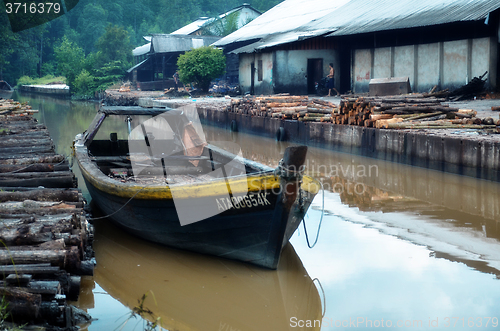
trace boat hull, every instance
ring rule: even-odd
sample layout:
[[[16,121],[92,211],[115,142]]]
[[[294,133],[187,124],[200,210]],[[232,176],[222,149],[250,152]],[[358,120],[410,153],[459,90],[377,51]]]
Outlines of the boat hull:
[[[314,196],[306,191],[301,192],[302,199],[301,203],[297,200],[288,213],[285,232],[280,234],[276,222],[281,222],[279,213],[276,207],[278,196],[273,190],[253,193],[253,199],[248,201],[255,201],[256,206],[243,203],[232,206],[219,214],[197,222],[182,226],[177,215],[173,199],[144,200],[121,197],[100,190],[84,177],[92,199],[105,215],[110,215],[112,221],[132,234],[149,241],[173,247],[242,261],[273,269],[277,267],[281,250],[299,225]],[[214,200],[221,201],[221,208],[229,206],[223,204],[224,197],[213,196]],[[197,204],[191,207],[202,210],[209,207]],[[282,238],[276,243],[276,237]]]

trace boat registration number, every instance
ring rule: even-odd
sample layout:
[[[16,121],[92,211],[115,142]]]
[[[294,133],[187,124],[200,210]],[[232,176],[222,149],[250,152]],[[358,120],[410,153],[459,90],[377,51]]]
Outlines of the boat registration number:
[[[224,211],[232,209],[252,208],[252,207],[272,205],[268,198],[269,193],[259,193],[257,194],[242,196],[233,197],[217,198],[216,199],[217,206],[219,211]]]

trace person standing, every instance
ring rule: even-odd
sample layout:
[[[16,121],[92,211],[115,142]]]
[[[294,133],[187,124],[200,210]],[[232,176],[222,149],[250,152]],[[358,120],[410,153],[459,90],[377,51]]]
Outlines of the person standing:
[[[179,77],[178,71],[176,71],[173,76],[175,85],[175,90],[178,91],[178,87]]]
[[[334,86],[335,80],[334,76],[335,74],[335,70],[333,66],[333,63],[329,63],[330,71],[327,77],[328,78],[328,88],[329,92],[328,93],[328,98],[329,96],[330,98],[332,89],[337,93],[337,96],[341,94],[336,90],[336,89]]]

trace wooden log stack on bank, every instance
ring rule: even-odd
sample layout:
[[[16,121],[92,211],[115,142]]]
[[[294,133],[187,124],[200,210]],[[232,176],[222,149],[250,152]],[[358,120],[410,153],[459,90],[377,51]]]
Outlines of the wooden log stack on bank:
[[[41,324],[71,329],[75,327],[75,315],[89,317],[66,302],[79,299],[81,276],[93,275],[92,248],[93,232],[85,217],[83,209],[84,201],[81,193],[77,188],[75,176],[70,170],[68,160],[62,155],[56,154],[53,143],[45,126],[39,124],[30,114],[35,112],[29,106],[10,100],[0,99],[0,295],[3,299],[9,316],[7,320],[16,323]]]
[[[491,118],[480,118],[476,117],[477,111],[466,109],[461,109],[443,105],[445,99],[433,97],[427,97],[423,94],[415,94],[407,96],[372,97],[344,98],[341,102],[340,106],[342,117],[336,124],[352,124],[381,129],[475,129],[493,130],[495,132],[500,124],[500,120]]]
[[[268,117],[283,119],[291,119],[301,121],[332,122],[332,117],[338,110],[338,106],[326,101],[318,99],[310,99],[306,96],[274,95],[275,96],[262,97],[246,96],[240,99],[232,99],[230,109],[233,112],[255,116]]]
[[[250,115],[302,121],[327,122],[342,125],[352,125],[368,127],[374,127],[380,129],[479,129],[496,133],[500,131],[500,119],[486,118],[476,118],[477,112],[473,110],[454,108],[443,104],[446,100],[430,94],[412,94],[403,96],[369,97],[370,96],[348,97],[342,98],[339,106],[327,101],[319,99],[310,99],[306,96],[277,95],[264,97],[245,96],[239,99],[232,99],[229,111]]]

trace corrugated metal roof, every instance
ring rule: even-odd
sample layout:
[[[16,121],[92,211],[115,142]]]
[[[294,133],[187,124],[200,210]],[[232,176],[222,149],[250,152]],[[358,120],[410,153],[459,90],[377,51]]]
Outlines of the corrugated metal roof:
[[[205,24],[215,21],[215,18],[201,17],[195,21],[171,33],[171,34],[184,35],[189,35],[197,31]],[[255,12],[255,17],[262,14],[250,5],[245,3],[245,4],[236,7],[232,9],[225,13],[221,14],[217,17],[221,18],[219,19],[223,19],[227,16],[235,12],[246,10],[250,11]],[[238,27],[242,26],[247,22],[243,22],[244,17],[241,17],[238,22]]]
[[[182,35],[188,35],[195,32],[201,28],[204,24],[211,20],[215,20],[212,18],[204,17],[200,17],[195,21],[171,33],[171,34]]]
[[[443,24],[455,22],[484,20],[489,13],[500,8],[500,1],[496,0],[422,0],[416,1],[406,0],[402,1],[376,0],[351,0],[348,4],[325,16],[310,26],[314,28],[328,27],[332,28],[332,32],[329,36],[349,35],[369,32],[418,27]]]
[[[156,53],[179,52],[188,51],[194,48],[198,48],[204,46],[208,46],[220,39],[220,37],[208,36],[190,36],[182,35],[160,34],[154,34],[152,37],[152,49]]]
[[[305,31],[299,28],[306,24],[322,17],[350,1],[348,0],[286,0],[271,9],[255,19],[240,29],[223,38],[213,45],[221,46],[236,42],[259,38],[265,38],[271,35],[283,34],[289,32],[288,38],[295,34],[297,40]]]
[[[141,66],[147,61],[150,59],[148,58],[142,61],[130,68],[125,72],[129,73],[132,72],[132,71]]]
[[[215,43],[216,46],[223,46],[234,42],[238,42],[261,38],[259,42],[252,44],[254,49],[249,45],[234,51],[235,53],[248,52],[305,38],[323,35],[332,36],[350,35],[354,34],[396,29],[417,27],[463,21],[472,21],[485,19],[489,13],[500,8],[500,0],[354,0],[287,0],[273,8],[239,30]]]
[[[151,43],[150,43],[137,47],[132,51],[133,55],[134,56],[138,56],[146,54],[150,52],[151,47]]]

